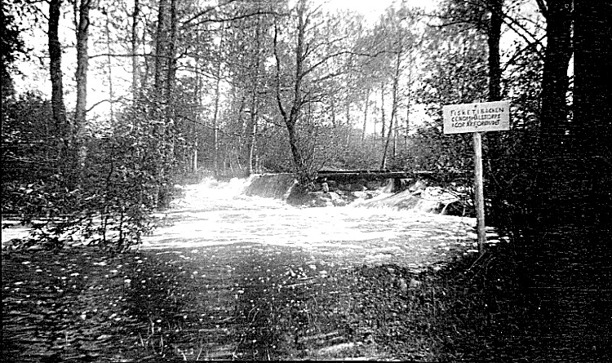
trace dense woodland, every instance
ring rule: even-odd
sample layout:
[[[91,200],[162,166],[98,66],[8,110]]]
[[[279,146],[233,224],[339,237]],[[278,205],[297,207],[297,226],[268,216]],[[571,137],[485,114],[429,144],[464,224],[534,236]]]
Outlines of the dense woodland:
[[[350,10],[336,10],[316,1],[73,0],[12,0],[1,4],[2,142],[2,214],[19,216],[25,223],[34,219],[63,220],[41,238],[56,247],[65,243],[57,237],[69,230],[85,230],[101,245],[123,249],[151,228],[151,212],[168,205],[176,183],[206,174],[243,176],[260,172],[293,172],[305,186],[323,169],[364,169],[421,170],[442,173],[473,170],[471,134],[443,135],[441,105],[501,100],[511,101],[511,131],[484,134],[485,191],[488,221],[511,231],[550,221],[578,220],[602,223],[609,219],[612,123],[610,1],[558,0],[440,0],[437,10],[412,8],[409,1],[398,1],[373,22]],[[29,77],[19,65],[28,63],[47,73],[50,89],[21,91],[15,80]],[[37,31],[44,35],[45,51],[37,54],[24,36]]]

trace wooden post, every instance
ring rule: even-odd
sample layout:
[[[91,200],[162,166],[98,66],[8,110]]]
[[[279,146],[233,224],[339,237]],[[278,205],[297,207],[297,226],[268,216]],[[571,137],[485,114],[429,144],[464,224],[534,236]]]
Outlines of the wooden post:
[[[474,149],[475,187],[475,203],[477,218],[477,230],[479,250],[481,255],[484,253],[484,244],[486,240],[485,218],[484,207],[483,177],[481,132],[473,132]]]
[[[496,101],[492,102],[451,105],[447,105],[443,106],[444,134],[468,133],[472,132],[474,142],[475,186],[475,204],[477,215],[477,230],[479,249],[481,255],[483,254],[486,240],[483,182],[481,133],[491,131],[504,131],[510,129],[509,111],[510,107],[509,101]]]

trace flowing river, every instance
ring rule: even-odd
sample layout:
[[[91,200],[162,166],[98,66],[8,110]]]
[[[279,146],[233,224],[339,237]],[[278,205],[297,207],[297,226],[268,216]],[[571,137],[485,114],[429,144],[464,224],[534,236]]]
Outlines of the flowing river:
[[[173,248],[198,248],[238,244],[252,244],[266,246],[290,247],[314,253],[330,254],[336,258],[355,263],[392,263],[413,267],[444,261],[451,250],[459,250],[463,253],[476,253],[475,218],[441,215],[415,210],[401,210],[376,202],[377,207],[361,207],[358,202],[342,207],[297,207],[287,204],[284,200],[245,195],[244,191],[252,179],[235,179],[225,182],[207,179],[200,183],[183,186],[182,196],[171,203],[170,209],[158,214],[165,222],[150,235],[143,238],[141,249],[151,250]],[[28,230],[16,225],[3,230],[2,237],[3,244],[14,238],[27,237]],[[497,243],[498,237],[490,227],[487,232],[488,242]],[[382,193],[377,199],[388,197],[391,193]]]
[[[161,357],[179,360],[219,359],[283,359],[299,357],[404,357],[426,360],[433,357],[437,341],[411,330],[424,316],[428,323],[436,319],[425,316],[415,296],[422,292],[429,299],[435,291],[411,276],[449,260],[453,254],[476,253],[474,218],[438,215],[412,210],[397,210],[379,203],[377,209],[360,206],[305,208],[291,206],[279,199],[248,196],[243,193],[251,179],[235,179],[229,182],[208,181],[183,187],[183,193],[162,216],[165,223],[144,239],[139,252],[108,256],[93,249],[32,253],[15,252],[3,255],[3,342],[8,360],[25,361],[74,360],[151,361]],[[15,237],[28,231],[14,227],[3,230],[3,240]],[[398,335],[402,337],[403,356],[388,344],[395,344]]]
[[[218,182],[208,179],[199,184],[184,186],[184,196],[174,202],[171,209],[166,212],[167,226],[156,229],[152,235],[144,238],[142,249],[191,248],[242,243],[293,247],[341,256],[361,262],[390,262],[408,265],[435,262],[455,247],[472,252],[475,248],[474,218],[439,215],[412,210],[399,210],[389,207],[366,208],[358,206],[306,208],[290,206],[280,199],[246,196],[242,192],[249,183],[249,179],[233,179],[228,182]],[[491,230],[490,239],[496,238]]]

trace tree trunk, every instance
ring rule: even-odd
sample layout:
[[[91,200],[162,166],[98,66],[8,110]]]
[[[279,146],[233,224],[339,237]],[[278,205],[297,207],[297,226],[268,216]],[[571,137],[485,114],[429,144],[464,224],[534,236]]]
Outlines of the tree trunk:
[[[165,132],[165,136],[168,143],[167,157],[171,160],[175,159],[176,140],[175,139],[176,121],[175,114],[174,99],[173,95],[175,82],[176,68],[175,46],[177,34],[177,17],[176,0],[170,0],[170,40],[167,47],[166,59],[167,69],[165,84],[165,94],[162,101],[166,103],[165,124],[166,122]]]
[[[612,4],[608,1],[584,1],[575,1],[575,36],[575,74],[573,138],[570,153],[574,158],[574,184],[579,186],[574,192],[575,205],[580,211],[582,221],[586,224],[596,224],[609,227],[609,222],[612,218],[610,213],[612,201],[610,190],[610,175],[612,175],[612,124],[609,119],[612,114],[612,76],[609,71],[612,67],[612,45],[610,41],[612,37]]]
[[[503,4],[503,0],[489,0],[489,4],[491,15],[487,34],[488,48],[488,73],[489,71],[488,98],[489,101],[496,101],[501,100],[501,80],[500,51],[501,28],[503,21],[503,15],[502,10]]]
[[[256,51],[254,60],[251,68],[254,69],[251,85],[250,126],[248,139],[247,162],[247,172],[249,175],[253,174],[254,162],[254,157],[259,108],[258,99],[257,95],[261,62],[259,49],[261,49],[261,23],[259,17],[258,19],[255,38],[256,42]]]
[[[289,142],[294,164],[295,171],[298,177],[298,179],[301,185],[305,185],[311,181],[311,179],[306,167],[305,162],[300,149],[297,135],[296,130],[296,125],[297,117],[293,120],[289,120],[286,124],[288,132]]]
[[[550,1],[547,13],[547,45],[545,53],[542,88],[542,101],[540,113],[539,147],[542,151],[538,156],[536,183],[538,194],[534,199],[536,212],[545,219],[551,209],[563,209],[568,206],[560,205],[566,200],[569,186],[559,182],[558,178],[565,173],[564,169],[568,166],[565,147],[566,131],[568,131],[567,108],[567,103],[566,99],[569,82],[567,73],[572,51],[571,39],[572,17],[571,11],[573,0]]]
[[[114,121],[114,108],[113,104],[114,94],[113,85],[112,68],[112,59],[111,55],[112,51],[111,46],[109,22],[110,22],[108,12],[106,18],[105,28],[107,45],[107,51],[108,55],[107,59],[108,65],[107,63],[108,68],[107,73],[108,71],[109,95],[109,99],[111,100],[110,105],[110,121],[112,125]]]
[[[401,59],[401,55],[402,53],[401,50],[397,52],[394,80],[393,78],[392,99],[392,111],[390,119],[390,123],[387,136],[385,141],[382,159],[381,164],[381,169],[385,169],[387,161],[387,154],[391,138],[393,137],[394,122],[397,117],[397,111],[398,97],[397,97],[399,81],[401,70],[400,71]]]
[[[501,79],[502,73],[500,61],[500,48],[501,28],[503,21],[503,8],[504,0],[488,0],[487,3],[490,16],[487,29],[488,61],[488,101],[498,101],[502,99],[501,88]],[[481,141],[485,152],[487,152],[488,157],[496,160],[503,157],[504,150],[499,138],[503,137],[502,133],[495,132],[481,135]],[[484,167],[488,167],[487,174],[494,175],[495,171],[492,168],[489,162]],[[499,185],[491,185],[491,189],[497,188]],[[483,221],[478,218],[477,223]],[[498,193],[492,190],[493,195]],[[478,225],[476,230],[481,230]]]
[[[411,83],[412,77],[412,72],[409,73],[409,78],[407,86],[407,90],[406,109],[406,120],[405,124],[404,141],[404,149],[407,150],[407,144],[410,128],[410,115],[411,109],[410,105],[411,99],[410,89],[412,82]]]
[[[381,121],[382,125],[381,134],[381,138],[384,140],[386,128],[385,121],[385,113],[384,106],[385,96],[385,85],[383,80],[381,83]]]
[[[50,61],[50,76],[52,88],[51,100],[53,116],[57,132],[63,139],[64,148],[68,147],[69,137],[71,133],[70,126],[67,121],[66,112],[63,97],[63,76],[61,66],[62,51],[58,33],[61,4],[62,0],[51,0],[49,4],[49,18],[48,41]]]
[[[164,100],[170,104],[173,93],[176,73],[176,49],[175,45],[177,40],[177,14],[176,0],[170,0],[170,39],[167,46],[165,57],[166,58],[167,70],[165,86],[165,95]]]
[[[254,174],[254,159],[256,139],[257,127],[258,119],[256,111],[252,110],[251,115],[249,135],[248,145],[247,166],[247,171],[248,175]]]
[[[337,129],[338,124],[337,126],[335,107],[335,103],[333,95],[332,96],[330,100],[331,114],[331,119],[332,125],[334,129]]]
[[[346,107],[346,111],[347,131],[345,146],[345,149],[349,150],[351,139],[352,121],[350,115],[350,106],[351,104],[349,100],[347,99]]]
[[[221,69],[221,61],[217,65],[216,75],[215,96],[213,119],[213,168],[216,176],[219,172],[219,151],[218,128],[218,121],[219,107],[220,97]]]
[[[307,24],[305,17],[307,2],[304,0],[300,0],[297,5],[297,14],[298,18],[297,33],[297,43],[295,51],[295,70],[293,84],[293,89],[290,108],[288,112],[283,104],[280,87],[280,80],[281,74],[280,59],[278,51],[278,35],[279,31],[278,24],[275,24],[274,45],[274,53],[276,61],[276,95],[278,107],[287,128],[290,147],[292,154],[294,167],[296,175],[300,184],[305,187],[314,179],[313,172],[309,171],[301,152],[296,127],[304,103],[301,86],[305,74],[304,67],[304,62],[306,57],[305,50],[305,32]]]
[[[542,88],[542,102],[540,119],[541,127],[540,135],[542,148],[556,154],[568,129],[567,114],[567,103],[566,98],[569,82],[567,73],[570,59],[572,54],[571,34],[572,18],[571,11],[573,0],[563,0],[556,2],[549,2],[547,21],[547,45],[545,53],[545,59]]]
[[[138,82],[139,78],[138,61],[137,52],[138,54],[138,45],[137,41],[138,37],[137,30],[138,24],[139,4],[139,0],[134,0],[134,6],[132,16],[132,28],[131,41],[132,63],[132,92],[134,101],[138,99],[139,90]]]
[[[76,79],[77,97],[76,102],[74,131],[79,137],[82,134],[86,116],[87,90],[88,51],[88,33],[90,21],[89,20],[90,0],[80,0],[79,13],[76,35],[77,41],[76,45],[77,49],[77,68],[75,77]]]
[[[198,160],[199,134],[198,125],[200,124],[202,117],[202,81],[200,73],[200,58],[196,55],[195,62],[195,78],[194,103],[197,105],[195,118],[196,122],[192,124],[192,132],[191,136],[193,141],[192,171],[195,175],[198,170]],[[196,32],[196,42],[200,45],[200,26],[198,25]]]
[[[167,38],[166,16],[168,4],[168,0],[159,0],[157,24],[155,43],[155,61],[154,86],[157,92],[158,96],[161,95],[164,88],[164,78],[166,66],[166,59],[168,43]]]
[[[361,141],[365,141],[366,133],[367,119],[369,103],[370,90],[369,87],[366,91],[365,105],[364,110],[363,123],[363,127]]]

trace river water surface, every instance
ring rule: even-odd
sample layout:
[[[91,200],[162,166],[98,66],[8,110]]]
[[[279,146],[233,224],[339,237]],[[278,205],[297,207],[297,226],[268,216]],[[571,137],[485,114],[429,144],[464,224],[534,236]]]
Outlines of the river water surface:
[[[247,196],[241,193],[250,181],[246,179],[234,179],[226,183],[220,183],[213,180],[206,180],[199,184],[185,186],[183,197],[174,202],[171,209],[166,214],[167,225],[156,229],[152,235],[144,238],[142,249],[177,248],[182,247],[189,248],[240,243],[250,243],[280,246],[289,246],[341,255],[348,252],[364,262],[391,262],[404,264],[418,264],[435,260],[440,257],[439,252],[451,249],[455,246],[472,247],[467,250],[474,251],[476,235],[473,233],[475,218],[440,215],[413,210],[399,210],[389,207],[368,208],[359,206],[304,208],[289,205],[280,199]],[[488,237],[494,241],[495,235],[491,229]],[[383,194],[380,198],[391,194]]]
[[[450,258],[455,253],[475,253],[474,219],[430,214],[414,210],[396,210],[388,207],[370,208],[356,206],[311,208],[290,207],[283,200],[248,196],[242,193],[249,180],[236,179],[226,183],[209,180],[183,187],[183,195],[163,214],[165,223],[144,239],[140,249],[117,256],[108,256],[93,249],[72,249],[56,252],[15,252],[3,254],[2,275],[3,355],[14,361],[76,361],[95,360],[132,362],[168,358],[183,360],[214,359],[271,359],[333,357],[404,357],[428,360],[439,341],[426,326],[436,319],[442,295],[411,277]],[[14,236],[26,230],[10,229]]]
[[[425,361],[487,360],[562,361],[610,361],[610,294],[609,233],[585,235],[583,226],[541,232],[525,246],[535,246],[524,268],[497,262],[494,253],[465,260],[472,266],[457,275],[441,266],[457,255],[476,253],[474,219],[430,214],[415,210],[397,210],[378,203],[379,209],[360,206],[300,208],[287,205],[283,200],[245,196],[242,192],[249,181],[237,179],[225,184],[209,180],[183,187],[183,194],[163,215],[166,223],[144,239],[139,251],[110,256],[94,248],[77,248],[58,251],[2,251],[2,356],[7,362],[98,361],[135,362],[167,360],[238,359],[266,360],[340,358]],[[3,243],[9,231],[14,237],[27,231],[16,228],[2,230]],[[486,292],[472,278],[488,279]],[[441,276],[434,278],[429,272],[439,269]],[[491,231],[488,242],[497,241],[497,236]]]

